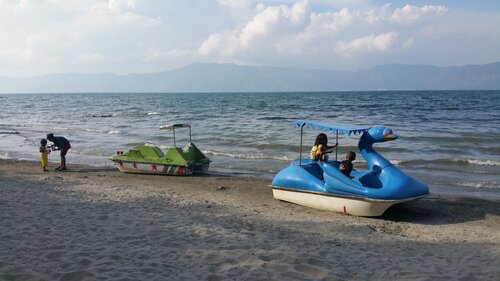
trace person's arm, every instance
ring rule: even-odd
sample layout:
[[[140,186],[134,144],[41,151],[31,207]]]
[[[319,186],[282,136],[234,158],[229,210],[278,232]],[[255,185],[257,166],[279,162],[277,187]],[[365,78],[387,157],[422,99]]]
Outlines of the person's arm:
[[[339,167],[340,172],[341,171],[345,171],[346,169],[345,165],[343,164],[345,163],[341,163]]]
[[[60,147],[55,144],[57,143],[55,143],[52,145],[48,147],[52,150],[60,150],[61,148]]]
[[[332,146],[327,146],[327,148],[324,153],[330,153],[334,151],[332,150],[330,150],[338,146],[338,143],[336,143]]]

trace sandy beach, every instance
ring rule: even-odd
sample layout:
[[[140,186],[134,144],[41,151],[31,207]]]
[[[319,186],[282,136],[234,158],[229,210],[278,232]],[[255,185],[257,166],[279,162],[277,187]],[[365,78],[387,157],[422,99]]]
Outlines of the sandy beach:
[[[188,177],[175,177],[123,174],[112,168],[70,165],[67,172],[42,172],[38,162],[0,160],[0,280],[392,280],[500,280],[500,202],[470,198],[432,195],[407,208],[391,208],[381,218],[363,218],[311,209],[273,199],[269,180],[212,175]]]

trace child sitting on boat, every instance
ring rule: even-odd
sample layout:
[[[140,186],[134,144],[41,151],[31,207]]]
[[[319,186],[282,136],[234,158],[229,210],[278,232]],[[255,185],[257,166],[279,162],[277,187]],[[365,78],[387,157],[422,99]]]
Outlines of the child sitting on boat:
[[[352,172],[353,168],[352,160],[353,161],[354,161],[356,157],[356,153],[352,151],[350,151],[346,153],[345,160],[342,161],[339,167],[339,170],[348,177],[350,177],[350,173]]]
[[[327,156],[326,158],[324,154],[332,152],[329,150],[338,146],[338,143],[336,143],[332,146],[328,146],[328,139],[326,134],[322,133],[320,133],[316,138],[315,143],[311,150],[310,155],[310,159],[321,162],[323,161],[327,161]]]

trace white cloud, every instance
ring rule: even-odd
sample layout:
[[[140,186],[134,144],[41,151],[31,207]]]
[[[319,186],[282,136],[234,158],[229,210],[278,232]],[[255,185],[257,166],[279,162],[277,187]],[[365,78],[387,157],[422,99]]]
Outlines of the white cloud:
[[[244,62],[248,64],[341,69],[364,67],[387,62],[445,64],[474,63],[473,58],[481,58],[481,62],[498,60],[500,45],[500,29],[496,28],[500,19],[500,11],[473,11],[454,9],[452,1],[448,6],[411,4],[400,6],[387,4],[381,5],[373,0],[310,1],[304,0],[219,0],[215,1],[197,0],[171,1],[137,0],[93,0],[73,1],[51,0],[0,0],[0,75],[29,75],[35,73],[77,71],[143,72],[160,71],[197,61],[212,62]]]
[[[370,10],[366,12],[365,20],[370,23],[375,23],[383,21],[387,21],[387,19],[391,17],[393,13],[391,9],[391,4],[387,3],[388,4],[384,4],[381,8],[377,9],[370,9]]]
[[[381,8],[375,9],[371,9],[366,12],[366,21],[372,23],[382,22],[403,23],[413,23],[417,21],[425,19],[429,19],[433,17],[447,13],[448,9],[444,6],[426,5],[421,7],[410,5],[405,5],[404,7],[392,9],[392,4],[384,4]]]
[[[397,47],[397,40],[399,35],[395,32],[390,32],[377,35],[372,35],[356,39],[349,42],[342,42],[344,41],[338,42],[334,50],[341,55],[350,56],[350,55],[368,53],[386,52],[391,50]]]
[[[395,22],[403,23],[408,22],[413,22],[428,16],[445,14],[447,12],[447,8],[443,6],[437,6],[427,5],[420,7],[409,5],[407,5],[402,8],[396,8],[390,19]]]
[[[352,24],[359,15],[359,11],[351,12],[348,8],[344,8],[337,12],[317,13],[313,12],[310,17],[311,19],[309,26],[306,29],[304,34],[314,35],[329,34],[336,32]]]
[[[220,44],[222,39],[222,35],[220,34],[211,34],[208,39],[205,40],[202,44],[198,51],[201,55],[208,55],[218,48]]]
[[[208,55],[216,53],[223,56],[229,56],[239,51],[243,51],[249,48],[254,44],[259,45],[256,41],[265,39],[273,45],[274,37],[278,37],[282,34],[287,34],[289,29],[293,29],[301,25],[307,18],[308,0],[295,2],[291,7],[284,5],[266,7],[260,3],[256,6],[257,14],[249,21],[241,27],[237,28],[231,32],[211,34],[201,45],[198,50],[198,54],[203,55]]]
[[[295,56],[307,53],[319,53],[334,49],[335,53],[350,57],[363,55],[369,53],[383,53],[397,48],[402,49],[410,48],[417,39],[406,31],[395,26],[395,24],[403,23],[407,25],[418,24],[419,19],[428,18],[446,13],[447,8],[443,6],[426,6],[420,7],[409,5],[399,8],[393,8],[390,4],[386,4],[377,9],[355,10],[345,7],[336,11],[311,11],[310,1],[298,1],[289,6],[283,5],[271,6],[257,5],[256,14],[250,19],[229,32],[221,32],[210,34],[198,49],[198,54],[204,56],[234,57],[245,56],[259,52],[272,52],[278,55],[291,55]],[[218,1],[230,5],[234,5],[233,1]],[[374,35],[370,30],[377,30],[379,35]],[[399,43],[400,38],[403,43]]]
[[[308,1],[301,1],[296,3],[290,8],[285,5],[268,7],[254,17],[242,30],[238,35],[239,44],[244,48],[248,47],[249,44],[254,38],[271,33],[277,26],[280,22],[283,23],[283,27],[286,27],[287,25],[300,23],[304,18],[306,14]]]

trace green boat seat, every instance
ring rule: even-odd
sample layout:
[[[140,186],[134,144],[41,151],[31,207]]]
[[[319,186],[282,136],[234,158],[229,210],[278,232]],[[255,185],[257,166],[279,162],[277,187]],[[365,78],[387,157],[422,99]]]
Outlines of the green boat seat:
[[[158,147],[154,146],[140,146],[139,149],[144,158],[156,158],[163,157],[163,153]]]
[[[183,164],[187,163],[187,159],[185,158],[181,148],[176,147],[170,147],[165,154],[164,158],[166,159],[170,159],[174,163],[179,164]]]
[[[183,152],[185,158],[191,160],[193,160],[197,162],[202,160],[206,158],[206,156],[192,143],[187,145],[182,149],[182,153]]]
[[[144,158],[144,157],[139,149],[135,148],[136,149],[131,149],[128,151],[127,151],[126,155],[131,158]]]

